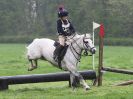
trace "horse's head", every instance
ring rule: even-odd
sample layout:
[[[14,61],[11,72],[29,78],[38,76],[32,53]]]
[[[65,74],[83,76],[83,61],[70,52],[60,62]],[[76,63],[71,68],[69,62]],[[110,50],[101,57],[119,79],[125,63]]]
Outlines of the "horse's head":
[[[83,48],[84,50],[88,50],[92,53],[90,54],[95,54],[96,50],[96,48],[95,48],[93,43],[91,39],[91,35],[89,34],[84,34],[83,37]]]

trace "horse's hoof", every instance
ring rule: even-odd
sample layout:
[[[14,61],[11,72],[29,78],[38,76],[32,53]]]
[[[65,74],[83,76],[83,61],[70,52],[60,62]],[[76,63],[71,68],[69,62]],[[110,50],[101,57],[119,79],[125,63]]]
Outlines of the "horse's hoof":
[[[71,89],[74,91],[72,92],[76,92],[76,87],[75,87]]]
[[[32,68],[28,68],[28,71],[32,71],[33,69]]]
[[[33,66],[33,69],[36,69],[37,67],[38,66]]]
[[[91,88],[89,86],[84,89],[87,91],[91,89]]]
[[[31,71],[37,68],[37,66],[33,66],[32,68],[28,68],[28,71]]]
[[[87,91],[91,89],[89,88],[84,89]]]

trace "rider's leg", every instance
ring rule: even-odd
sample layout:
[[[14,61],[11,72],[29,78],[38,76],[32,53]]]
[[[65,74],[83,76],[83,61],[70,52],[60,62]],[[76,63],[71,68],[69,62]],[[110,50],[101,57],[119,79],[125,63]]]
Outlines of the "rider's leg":
[[[56,48],[55,53],[54,59],[57,61],[58,60],[60,56],[60,52],[63,50],[65,43],[65,37],[61,35],[59,35],[58,39],[59,37],[59,41],[60,45]]]
[[[60,37],[58,37],[60,45],[64,46],[65,44],[65,36],[61,35],[58,36]]]

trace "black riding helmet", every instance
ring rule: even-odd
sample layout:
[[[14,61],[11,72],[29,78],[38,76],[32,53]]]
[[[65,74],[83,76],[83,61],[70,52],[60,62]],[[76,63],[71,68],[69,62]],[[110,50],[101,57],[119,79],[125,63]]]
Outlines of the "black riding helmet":
[[[65,8],[64,10],[64,6],[60,6],[58,9],[58,17],[63,17],[68,16],[68,12]]]

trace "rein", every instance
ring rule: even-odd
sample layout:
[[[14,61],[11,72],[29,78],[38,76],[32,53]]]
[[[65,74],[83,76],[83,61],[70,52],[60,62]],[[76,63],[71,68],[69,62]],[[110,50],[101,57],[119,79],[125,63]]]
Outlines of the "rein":
[[[70,49],[76,59],[77,59],[78,62],[80,62],[81,56],[82,54],[81,53],[82,51],[79,45],[76,40],[72,38],[72,39],[74,42],[73,42],[70,44]],[[76,51],[76,48],[74,48],[73,43],[75,43],[78,46],[78,48],[80,48],[81,52],[79,53]],[[76,54],[78,55],[78,57],[76,57]],[[79,38],[77,39],[78,40]],[[77,53],[75,54],[75,53]],[[84,38],[83,38],[84,39]],[[83,42],[84,43],[84,42]]]
[[[71,52],[72,52],[74,56],[77,60],[78,61],[80,62],[81,56],[81,54],[77,52],[73,45],[73,41],[70,45]],[[80,47],[74,39],[73,39],[76,44],[76,46],[77,44],[80,49],[82,49]],[[79,56],[77,58],[76,55],[75,56],[74,52]],[[73,50],[74,50],[74,51],[73,52]],[[82,52],[82,51],[81,50],[81,52]]]
[[[75,33],[71,38],[68,39],[68,36],[67,39],[68,40],[69,40],[73,39],[76,35]]]

